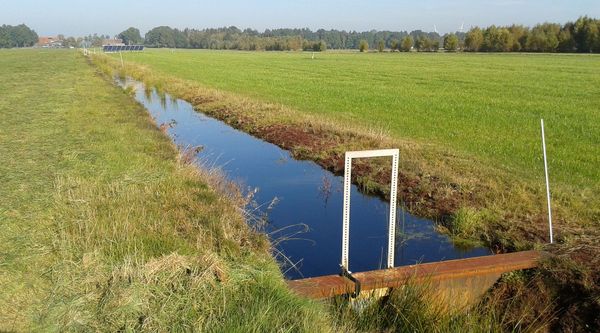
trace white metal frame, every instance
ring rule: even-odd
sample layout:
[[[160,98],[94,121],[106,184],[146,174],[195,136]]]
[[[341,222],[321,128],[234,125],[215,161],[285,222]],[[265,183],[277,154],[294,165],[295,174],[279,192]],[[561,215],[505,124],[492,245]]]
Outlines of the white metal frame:
[[[395,232],[396,218],[396,204],[397,198],[398,176],[399,149],[385,149],[383,150],[355,151],[346,152],[345,157],[344,191],[343,214],[342,252],[341,264],[345,269],[349,271],[349,235],[350,213],[351,179],[352,160],[358,158],[392,157],[392,165],[391,184],[390,201],[389,224],[387,268],[392,268],[394,264]]]

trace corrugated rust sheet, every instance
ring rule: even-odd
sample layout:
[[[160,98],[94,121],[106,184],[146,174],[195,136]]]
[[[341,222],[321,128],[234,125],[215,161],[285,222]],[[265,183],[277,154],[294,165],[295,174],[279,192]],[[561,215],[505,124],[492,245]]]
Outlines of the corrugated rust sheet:
[[[525,251],[519,252],[455,260],[398,267],[397,268],[364,272],[352,274],[361,281],[363,291],[402,286],[409,280],[417,283],[424,280],[431,281],[440,281],[458,279],[466,279],[481,276],[497,275],[508,272],[536,267],[539,259],[542,257],[543,253],[539,251]],[[354,284],[349,280],[337,275],[319,277],[287,281],[288,287],[298,294],[309,298],[320,299],[349,293],[354,290]]]

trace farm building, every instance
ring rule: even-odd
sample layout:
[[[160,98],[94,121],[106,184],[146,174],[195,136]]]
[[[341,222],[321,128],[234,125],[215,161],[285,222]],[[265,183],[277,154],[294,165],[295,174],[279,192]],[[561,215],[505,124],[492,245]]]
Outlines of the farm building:
[[[38,47],[51,48],[59,48],[63,47],[63,40],[57,37],[47,36],[43,36],[45,37],[40,37],[39,36],[37,45]]]

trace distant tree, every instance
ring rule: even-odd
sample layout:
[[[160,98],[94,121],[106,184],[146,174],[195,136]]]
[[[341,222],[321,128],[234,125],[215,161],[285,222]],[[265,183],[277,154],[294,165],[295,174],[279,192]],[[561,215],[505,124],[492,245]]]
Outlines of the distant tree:
[[[554,52],[558,49],[559,45],[559,36],[561,27],[557,24],[544,23],[536,25],[529,33],[526,40],[525,47],[527,51],[534,52]]]
[[[189,44],[188,45],[188,40],[185,34],[181,31],[177,29],[173,29],[173,36],[175,44],[175,48],[187,48]]]
[[[378,50],[379,52],[383,52],[385,48],[385,42],[383,40],[379,40],[378,45]]]
[[[291,37],[288,42],[289,48],[292,50],[302,50],[303,40],[301,36],[294,36],[296,37]],[[245,47],[246,50],[249,47]]]
[[[88,35],[85,39],[88,44],[89,42],[89,46],[98,47],[98,46],[102,46],[104,37],[105,36],[100,35],[99,37],[98,34],[94,33],[93,35]]]
[[[591,52],[600,53],[600,20],[596,19],[595,21],[594,19],[595,24],[595,28],[591,29],[593,33],[590,37],[592,46],[591,48]]]
[[[414,38],[414,49],[417,49],[415,50],[420,51],[422,46],[421,46],[423,38],[421,36],[417,36],[419,37]]]
[[[414,47],[418,52],[422,51],[423,46],[423,42],[425,37],[419,36],[414,39]]]
[[[401,45],[400,47],[401,51],[407,52],[411,51],[412,48],[414,43],[413,38],[409,35],[402,39]]]
[[[512,40],[512,36],[507,28],[498,27],[493,25],[486,29],[483,33],[484,37],[482,47],[483,51],[496,52],[501,52],[510,51],[513,44]]]
[[[542,31],[538,30],[534,30],[529,33],[529,34],[526,41],[525,48],[527,51],[532,52],[544,52],[546,44],[546,37],[544,33]]]
[[[5,26],[12,42],[12,47],[30,47],[34,45],[38,42],[38,37],[37,33],[24,24],[22,24],[15,26]]]
[[[592,38],[592,45],[591,52],[600,53],[600,20],[595,20],[596,24],[594,36]]]
[[[576,43],[573,37],[573,33],[574,25],[571,21],[562,27],[559,36],[559,52],[576,52]]]
[[[423,36],[418,37],[415,41],[415,47],[418,51],[423,52],[423,51],[428,52],[432,51],[435,49],[434,45],[434,41],[424,34]],[[437,41],[438,45],[439,47],[439,41],[438,43]]]
[[[314,51],[313,46],[314,44],[312,42],[305,40],[303,41],[303,45],[302,47],[303,51]]]
[[[600,52],[600,20],[593,19],[586,16],[579,18],[574,24],[573,35],[576,45],[577,51],[586,53],[593,52]]]
[[[68,37],[63,40],[63,45],[66,47],[76,47],[79,45],[76,39],[77,38],[72,37]]]
[[[131,27],[117,35],[118,38],[123,40],[123,42],[127,45],[133,45],[142,44],[143,42],[140,32],[137,28]]]
[[[390,47],[392,52],[393,52],[399,49],[399,45],[398,40],[394,39],[392,39],[390,43]]]
[[[509,51],[513,51],[517,52],[523,50],[526,46],[526,41],[529,34],[529,29],[521,25],[513,25],[507,28],[512,36],[513,43]]]
[[[482,31],[479,27],[475,27],[471,29],[470,29],[465,38],[465,50],[469,51],[476,52],[480,50],[483,43],[484,36]]]
[[[327,44],[325,42],[321,40],[318,44],[318,51],[321,52],[325,52],[327,48]]]
[[[436,38],[437,39],[432,40],[431,45],[430,51],[433,52],[438,52],[440,47],[440,40]]]
[[[9,30],[8,26],[4,25],[0,26],[0,48],[11,48],[14,46]]]
[[[166,47],[171,48],[176,47],[175,34],[174,30],[167,26],[161,26],[153,29],[148,32],[145,37],[145,43],[147,46],[154,47],[162,48]]]
[[[368,51],[369,47],[368,43],[365,39],[361,40],[359,44],[359,48],[360,52],[364,52]]]
[[[459,41],[458,37],[455,34],[451,33],[444,36],[444,48],[445,50],[453,52],[457,50],[459,45]]]
[[[305,42],[304,50],[307,51],[319,52],[323,52],[327,50],[327,44],[323,41],[318,41],[316,42]]]
[[[0,48],[25,47],[30,47],[34,45],[38,42],[38,35],[26,25],[22,24],[17,26],[4,25],[0,26]]]

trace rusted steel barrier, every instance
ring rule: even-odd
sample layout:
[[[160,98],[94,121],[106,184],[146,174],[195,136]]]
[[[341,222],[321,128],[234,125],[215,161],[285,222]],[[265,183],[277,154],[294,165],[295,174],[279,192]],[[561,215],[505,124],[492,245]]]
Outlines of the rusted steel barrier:
[[[408,281],[412,283],[429,282],[437,284],[437,289],[441,289],[448,297],[456,297],[458,293],[466,301],[476,298],[492,286],[503,273],[536,267],[543,254],[541,251],[525,251],[519,252],[430,263],[405,266],[388,269],[354,273],[353,276],[361,282],[361,291],[366,291],[400,287]],[[328,275],[319,277],[287,281],[289,288],[296,293],[307,298],[320,299],[352,293],[355,287],[353,282],[346,278],[336,275]]]

